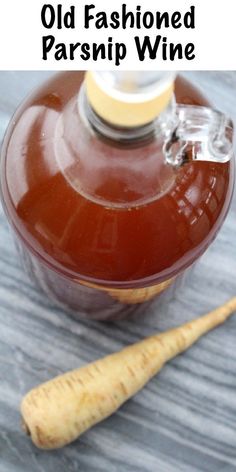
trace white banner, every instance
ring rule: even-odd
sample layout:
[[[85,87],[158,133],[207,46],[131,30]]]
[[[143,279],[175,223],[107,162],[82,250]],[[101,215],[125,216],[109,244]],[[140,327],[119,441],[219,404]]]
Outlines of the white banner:
[[[0,70],[94,70],[119,69],[140,70],[144,69],[155,70],[223,70],[236,69],[236,56],[235,52],[236,36],[235,16],[236,10],[236,0],[224,0],[224,2],[215,2],[211,0],[141,0],[137,1],[129,0],[123,3],[117,0],[95,0],[91,3],[77,0],[50,1],[34,0],[3,0],[0,7]]]

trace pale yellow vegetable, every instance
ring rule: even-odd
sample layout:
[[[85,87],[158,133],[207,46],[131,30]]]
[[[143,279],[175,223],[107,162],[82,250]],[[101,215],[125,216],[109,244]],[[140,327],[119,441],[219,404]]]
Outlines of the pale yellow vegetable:
[[[222,306],[206,315],[172,330],[152,336],[124,349],[120,353],[115,353],[79,369],[64,374],[53,379],[30,391],[24,398],[21,405],[21,410],[24,428],[31,437],[34,444],[40,448],[47,449],[59,448],[73,441],[80,435],[89,428],[112,414],[126,401],[143,387],[163,366],[170,359],[187,349],[201,336],[226,320],[236,309],[236,296]]]

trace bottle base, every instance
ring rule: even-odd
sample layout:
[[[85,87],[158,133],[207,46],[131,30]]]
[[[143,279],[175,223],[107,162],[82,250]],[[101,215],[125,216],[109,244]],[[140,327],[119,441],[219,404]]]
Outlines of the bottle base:
[[[96,288],[90,285],[86,285],[77,281],[69,280],[63,275],[52,270],[32,254],[18,238],[14,238],[16,248],[21,260],[23,266],[31,281],[38,287],[58,306],[64,310],[69,310],[70,314],[73,318],[98,320],[105,321],[111,321],[120,320],[134,315],[139,317],[144,315],[150,311],[150,307],[155,303],[155,308],[162,304],[166,304],[175,298],[179,291],[183,286],[187,277],[191,269],[186,270],[175,278],[172,283],[166,282],[158,284],[166,286],[154,291],[152,286],[144,289],[124,290],[116,289],[107,291]],[[140,292],[144,294],[142,299]],[[126,292],[125,296],[122,292]]]

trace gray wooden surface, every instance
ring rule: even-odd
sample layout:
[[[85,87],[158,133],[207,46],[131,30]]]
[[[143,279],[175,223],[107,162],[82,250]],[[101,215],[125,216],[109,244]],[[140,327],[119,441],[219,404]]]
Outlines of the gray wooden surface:
[[[209,334],[190,350],[169,363],[159,375],[141,392],[112,417],[88,432],[74,444],[56,452],[42,452],[37,450],[23,434],[20,427],[19,403],[23,394],[33,386],[57,374],[109,353],[158,330],[164,330],[199,315],[225,301],[236,293],[236,198],[234,200],[231,211],[217,239],[198,264],[185,290],[181,290],[175,300],[167,306],[157,310],[154,305],[148,316],[138,321],[131,319],[113,324],[84,321],[77,322],[67,313],[60,310],[32,285],[20,267],[9,232],[5,216],[0,212],[0,454],[0,472],[48,472],[52,471],[69,472],[197,472],[236,471],[236,316],[217,330]],[[16,106],[26,93],[50,73],[0,72],[0,138]],[[187,74],[202,87],[218,108],[230,114],[236,123],[236,72],[193,73]]]

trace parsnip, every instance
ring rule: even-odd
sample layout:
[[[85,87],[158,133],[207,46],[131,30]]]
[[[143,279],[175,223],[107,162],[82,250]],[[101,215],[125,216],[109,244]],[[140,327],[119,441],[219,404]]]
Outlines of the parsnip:
[[[206,315],[172,330],[152,336],[124,349],[120,353],[115,353],[79,369],[64,374],[53,379],[30,391],[23,399],[21,406],[24,428],[31,437],[34,444],[40,448],[47,449],[59,448],[73,441],[80,435],[89,428],[112,414],[126,401],[143,387],[163,366],[170,359],[187,349],[202,335],[225,321],[236,309],[236,296],[222,306]]]

